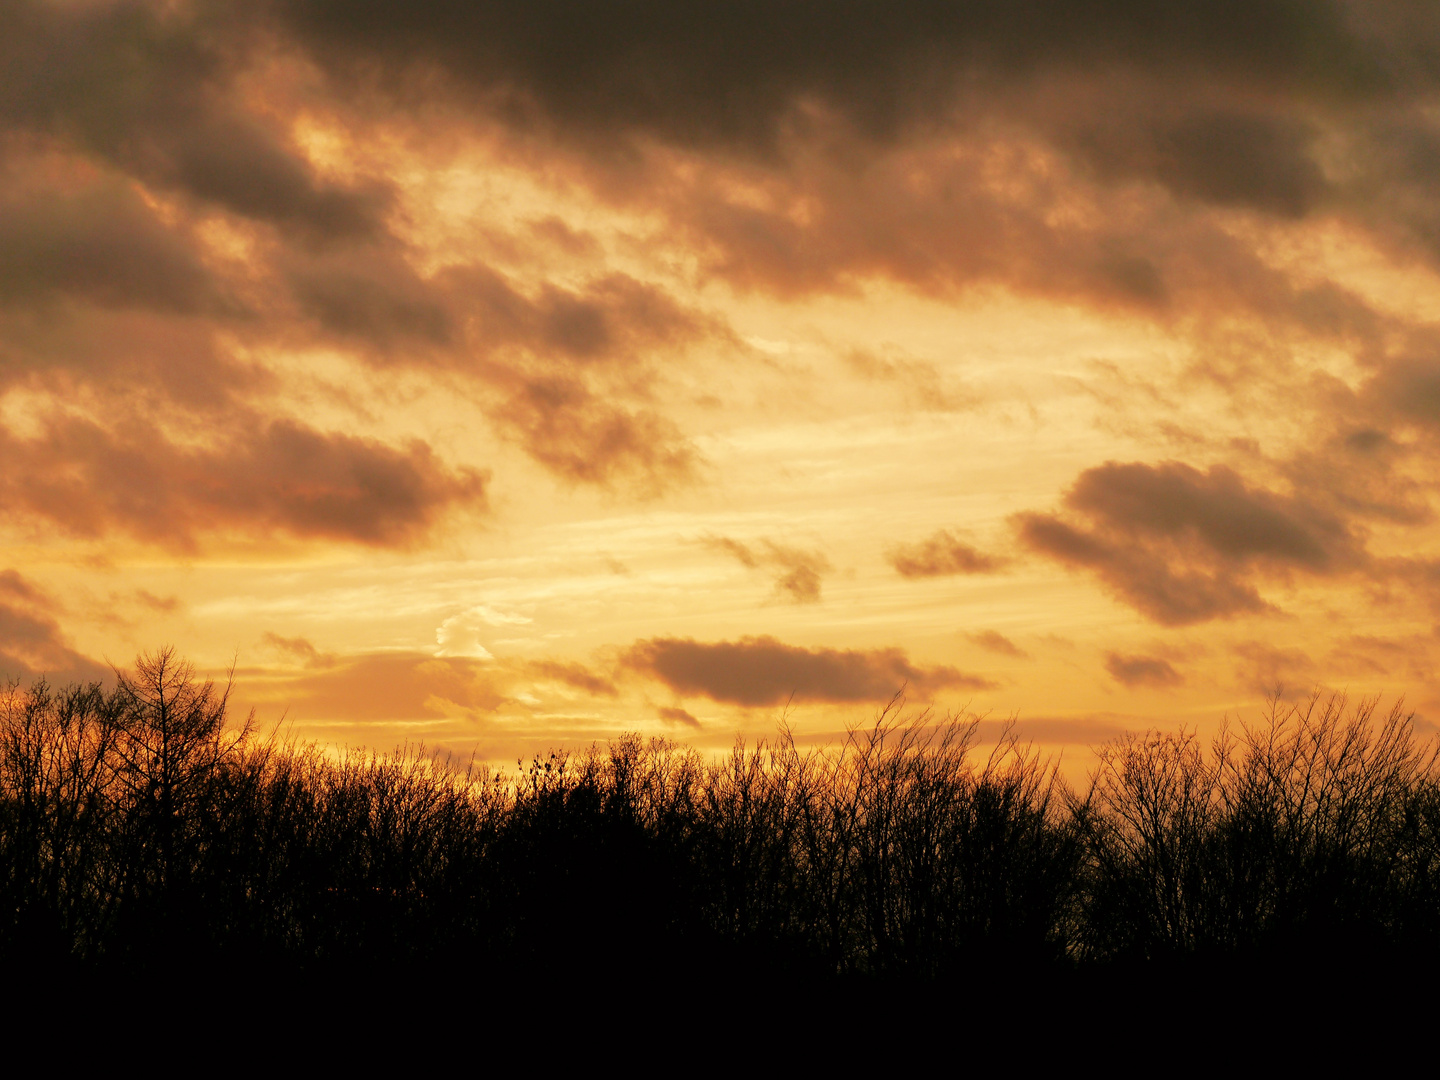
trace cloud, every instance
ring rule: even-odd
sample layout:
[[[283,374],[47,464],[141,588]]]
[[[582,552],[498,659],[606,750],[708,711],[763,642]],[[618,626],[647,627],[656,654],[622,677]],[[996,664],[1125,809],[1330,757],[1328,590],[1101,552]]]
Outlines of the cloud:
[[[508,699],[495,685],[484,664],[464,657],[439,658],[423,654],[396,652],[345,657],[332,666],[285,680],[268,692],[282,701],[296,720],[342,720],[358,722],[446,719],[457,713],[473,715],[491,713]]]
[[[1009,638],[993,630],[987,630],[964,635],[975,645],[990,652],[1022,659],[1029,658],[1029,654],[1020,648]]]
[[[493,270],[479,266],[450,269],[443,282],[465,307],[474,324],[474,343],[489,350],[519,345],[532,353],[586,363],[633,358],[637,352],[659,346],[680,347],[725,330],[714,320],[682,304],[662,289],[621,273],[605,273],[575,289],[548,283],[528,296]]]
[[[598,697],[615,698],[619,693],[614,683],[579,663],[547,660],[531,662],[522,669],[530,677],[560,683]]]
[[[916,0],[898,7],[870,0],[842,5],[735,3],[719,7],[656,0],[581,10],[555,0],[541,0],[519,9],[500,3],[376,3],[357,9],[338,0],[290,0],[275,7],[292,34],[335,72],[386,72],[398,88],[405,74],[442,70],[454,91],[480,102],[502,100],[518,111],[527,108],[572,133],[643,131],[673,142],[766,148],[800,102],[819,100],[877,136],[894,135],[912,120],[941,113],[966,78],[985,87],[1047,69],[1136,68],[1170,78],[1204,71],[1280,92],[1315,84],[1368,86],[1377,82],[1368,41],[1353,31],[1340,4],[1263,0],[1240,9],[1224,0],[1189,0],[1156,8],[1124,0],[1080,8],[1053,0],[956,4]]]
[[[87,538],[123,532],[141,541],[178,549],[194,549],[203,537],[222,531],[344,541],[374,546],[403,546],[424,533],[449,509],[484,507],[485,476],[473,470],[449,470],[418,440],[401,449],[372,440],[318,431],[285,419],[225,434],[217,447],[194,447],[172,443],[153,428],[131,421],[112,431],[84,418],[66,417],[53,420],[41,438],[23,439],[0,432],[0,448],[12,465],[0,482],[0,495],[15,514],[43,520],[73,535]]]
[[[0,192],[0,304],[9,306],[73,297],[105,307],[131,307],[180,315],[223,310],[226,304],[218,285],[197,255],[196,242],[181,229],[164,224],[131,188],[118,184],[100,184],[69,193],[37,189],[39,177]]]
[[[978,574],[994,572],[1005,565],[1007,560],[981,552],[962,541],[949,531],[942,529],[926,540],[916,544],[899,546],[888,551],[886,558],[902,577],[917,578],[963,574]]]
[[[54,600],[33,583],[11,568],[0,572],[0,683],[7,679],[47,678],[53,685],[104,680],[112,675],[110,669],[77,652],[68,642],[56,618],[58,607]]]
[[[820,551],[809,551],[763,539],[751,545],[726,537],[707,537],[705,543],[709,546],[732,556],[743,565],[752,569],[767,569],[774,572],[775,593],[780,598],[799,604],[820,603],[824,575],[832,571],[833,565]]]
[[[436,630],[437,656],[467,656],[484,660],[491,659],[492,655],[482,642],[487,628],[529,624],[532,619],[515,613],[498,611],[486,605],[478,605],[446,619]]]
[[[1126,655],[1108,651],[1105,662],[1106,669],[1115,680],[1128,687],[1144,686],[1153,687],[1168,687],[1181,685],[1185,680],[1168,661],[1159,658],[1141,655]]]
[[[1326,211],[1433,246],[1440,205],[1418,177],[1434,172],[1435,124],[1422,107],[1435,82],[1437,28],[1417,0],[1387,4],[1384,16],[1348,2],[1269,0],[1238,10],[1230,0],[1187,0],[1158,12],[1127,0],[1078,7],[1055,0],[956,6],[940,1],[726,5],[726,10],[655,0],[585,12],[551,0],[513,11],[502,4],[378,3],[360,13],[336,0],[287,0],[274,6],[270,32],[304,50],[329,73],[340,93],[415,115],[441,97],[551,149],[588,158],[576,171],[608,196],[664,210],[715,272],[743,285],[787,292],[847,288],[856,277],[885,276],[935,291],[978,280],[1163,313],[1216,301],[1297,322],[1340,322],[1204,213],[1238,208],[1288,221]]]
[[[288,638],[267,630],[262,636],[262,642],[269,647],[285,655],[301,661],[308,667],[332,667],[338,659],[332,654],[320,652],[310,640],[300,636]]]
[[[928,692],[944,687],[991,689],[994,682],[947,667],[924,668],[912,665],[901,649],[856,650],[812,649],[787,645],[771,637],[745,637],[736,642],[701,643],[691,639],[659,638],[638,642],[624,654],[623,665],[659,679],[679,694],[703,694],[715,700],[747,706],[775,705],[793,698],[803,701],[852,702],[890,699],[904,684]]]
[[[700,721],[684,708],[672,707],[660,707],[657,711],[660,718],[668,722],[682,724],[697,729],[701,727]]]
[[[1165,625],[1182,625],[1269,609],[1251,579],[1295,572],[1331,577],[1362,567],[1368,560],[1360,537],[1338,515],[1298,496],[1284,496],[1248,485],[1231,469],[1218,465],[1204,472],[1174,461],[1155,465],[1110,463],[1083,471],[1064,499],[1072,518],[1028,512],[1015,518],[1020,538],[1031,549],[1067,565],[1092,571],[1113,593],[1146,616]]]
[[[512,435],[535,460],[566,481],[607,486],[632,483],[640,490],[657,494],[692,479],[699,459],[691,442],[672,421],[646,408],[632,409],[595,395],[581,379],[560,375],[525,378],[517,389],[494,414],[501,431]]]
[[[11,4],[0,15],[0,117],[11,127],[69,143],[115,168],[238,215],[322,240],[377,233],[386,198],[380,185],[347,188],[321,179],[305,158],[288,145],[280,127],[247,109],[234,84],[259,42],[223,5],[179,5],[166,9],[147,3],[123,2],[91,5]]]
[[[1234,646],[1236,682],[1244,689],[1264,695],[1279,694],[1290,697],[1307,692],[1316,682],[1319,670],[1314,658],[1304,650],[1296,648],[1286,648],[1259,641],[1247,641]]]
[[[1351,398],[1362,443],[1283,466],[1297,496],[1282,496],[1210,473],[1094,471],[1078,480],[1065,511],[1019,519],[1030,548],[1094,574],[1127,603],[1170,625],[1267,610],[1264,582],[1288,573],[1333,577],[1366,561],[1351,515],[1425,516],[1429,484],[1405,477],[1403,440],[1440,423],[1433,341],[1313,268],[1285,269],[1262,230],[1314,218],[1386,251],[1440,259],[1440,126],[1431,112],[1438,27],[1423,5],[1186,0],[1169,5],[1020,2],[700,5],[653,0],[576,12],[571,4],[335,3],[122,3],[8,5],[0,18],[0,388],[51,395],[56,414],[37,434],[0,433],[6,506],[51,528],[198,550],[215,534],[395,547],[422,542],[451,511],[483,506],[487,479],[386,428],[385,442],[290,421],[282,387],[311,353],[358,362],[389,392],[402,377],[453,392],[484,423],[565,482],[651,496],[703,478],[705,463],[686,413],[685,356],[736,348],[735,334],[697,299],[717,280],[732,298],[852,291],[877,278],[940,297],[984,285],[1150,319],[1207,347],[1242,322],[1287,345],[1313,337],[1351,352],[1372,376]],[[585,224],[517,203],[478,222],[404,186],[430,166],[450,170],[452,147],[481,143],[502,168],[524,171]],[[888,553],[905,577],[992,572],[1001,562],[945,531]],[[832,568],[823,554],[754,541],[748,565],[773,573],[778,598],[815,603]],[[928,408],[950,405],[939,369],[884,348],[847,354],[853,373],[894,383]],[[1206,354],[1193,370],[1238,398],[1261,360],[1240,374]],[[647,224],[614,232],[594,223],[639,210]],[[475,226],[492,241],[440,241]],[[1336,406],[1306,387],[1304,409]],[[1293,372],[1265,385],[1292,393]],[[396,151],[368,151],[380,131]]]
[[[137,602],[154,612],[167,613],[173,613],[181,607],[181,599],[177,596],[161,596],[144,589],[137,589],[131,594]]]
[[[975,403],[969,397],[958,394],[951,390],[938,367],[930,362],[879,354],[863,349],[850,349],[844,356],[847,366],[859,375],[876,383],[888,383],[898,388],[906,400],[919,408],[940,411],[949,411]]]
[[[339,655],[321,652],[305,639],[287,639],[269,633],[268,644],[302,661],[299,669],[251,671],[240,689],[269,708],[281,708],[298,724],[319,724],[332,734],[344,730],[349,737],[368,740],[367,726],[392,722],[414,724],[428,743],[440,743],[467,755],[475,747],[554,745],[576,737],[574,721],[563,712],[579,697],[587,713],[594,705],[585,698],[615,700],[620,691],[608,677],[577,662],[550,659],[534,660],[486,659],[470,656],[440,656],[405,650]],[[507,731],[506,721],[518,714],[525,718],[521,727]]]
[[[1144,177],[1163,184],[1176,194],[1222,206],[1242,206],[1261,210],[1282,218],[1299,218],[1314,210],[1331,192],[1312,150],[1319,132],[1297,117],[1200,106],[1178,116],[1160,109],[1157,115],[1145,115],[1142,104],[1135,112],[1114,111],[1076,133],[1076,153],[1110,178]]]

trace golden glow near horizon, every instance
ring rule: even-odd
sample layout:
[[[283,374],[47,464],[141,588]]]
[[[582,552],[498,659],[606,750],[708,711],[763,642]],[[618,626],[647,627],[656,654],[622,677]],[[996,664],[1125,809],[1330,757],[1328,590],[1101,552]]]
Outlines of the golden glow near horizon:
[[[852,73],[723,49],[693,77],[655,60],[663,108],[596,49],[594,90],[581,95],[517,38],[514,57],[452,49],[449,35],[496,33],[482,4],[470,29],[397,8],[415,55],[396,55],[375,27],[346,26],[328,3],[282,3],[259,38],[243,12],[191,11],[186,4],[21,5],[9,33],[53,58],[10,85],[0,207],[0,451],[5,457],[0,667],[13,677],[87,678],[165,642],[216,674],[235,664],[236,702],[308,739],[384,748],[405,740],[496,761],[638,729],[712,748],[772,732],[783,708],[802,738],[823,739],[865,720],[903,683],[914,707],[975,710],[1072,759],[1125,728],[1209,725],[1317,685],[1405,698],[1426,725],[1440,715],[1435,440],[1440,427],[1440,287],[1433,239],[1437,88],[1401,64],[1384,84],[1316,89],[1303,41],[1279,58],[1168,38],[1114,66],[1092,42],[1043,41],[1010,72],[975,69],[966,41],[1004,27],[935,32],[961,72],[945,108],[913,104],[903,26]],[[1401,45],[1342,4],[1326,48],[1387,69]],[[632,28],[639,51],[711,47]],[[867,115],[877,82],[891,84],[898,118]],[[115,65],[125,43],[149,78],[127,82]],[[750,111],[737,120],[710,99],[723,89]]]

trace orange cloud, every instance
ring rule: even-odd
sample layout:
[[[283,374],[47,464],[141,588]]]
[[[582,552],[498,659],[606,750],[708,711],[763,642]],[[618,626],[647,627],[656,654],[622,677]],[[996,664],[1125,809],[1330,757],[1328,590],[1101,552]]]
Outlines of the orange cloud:
[[[112,675],[110,669],[80,654],[69,645],[55,617],[57,606],[51,598],[14,570],[0,571],[0,681],[43,676],[55,685],[102,680]]]
[[[1066,496],[1066,507],[1086,524],[1073,523],[1058,516],[1030,513],[1016,517],[1020,538],[1030,549],[1071,566],[1090,570],[1117,595],[1146,616],[1165,625],[1182,625],[1269,608],[1251,580],[1260,574],[1296,571],[1323,576],[1354,570],[1369,561],[1361,541],[1343,519],[1313,503],[1247,485],[1235,472],[1220,465],[1203,472],[1176,462],[1155,465],[1109,463],[1084,471]]]
[[[38,517],[76,536],[97,536],[117,531],[171,548],[193,549],[206,534],[226,530],[269,533],[379,545],[404,544],[425,531],[449,508],[484,506],[485,477],[472,470],[449,471],[418,440],[401,450],[373,440],[316,431],[287,420],[232,433],[215,449],[179,447],[154,430],[131,422],[114,431],[75,417],[53,421],[42,439],[23,439],[0,433],[0,450],[13,465],[0,480],[0,494],[12,511]]]
[[[1165,687],[1178,685],[1184,682],[1183,678],[1167,660],[1141,655],[1127,655],[1111,652],[1106,655],[1106,669],[1116,681],[1130,687],[1139,686]]]
[[[276,688],[293,716],[299,720],[340,719],[361,722],[366,721],[444,719],[449,709],[491,712],[509,699],[497,689],[483,663],[464,658],[440,658],[418,653],[381,653],[346,658],[332,666],[287,680]]]
[[[1009,638],[997,631],[989,630],[966,635],[967,639],[981,648],[994,653],[1019,658],[1028,658],[1029,654],[1020,648]]]
[[[988,680],[947,667],[922,668],[912,665],[901,649],[860,650],[812,649],[787,645],[771,637],[747,637],[735,642],[700,643],[691,639],[659,638],[637,643],[622,657],[626,667],[651,675],[679,693],[702,694],[713,699],[748,706],[774,705],[789,700],[840,702],[887,700],[907,684],[923,692],[950,686],[972,689],[988,689],[996,685]]]
[[[886,558],[902,577],[919,578],[963,574],[978,574],[992,572],[1004,566],[1006,559],[984,553],[965,543],[943,528],[924,541],[913,545],[904,545],[891,549]]]
[[[818,551],[808,551],[762,539],[752,546],[727,537],[711,537],[706,540],[707,545],[731,555],[744,566],[753,569],[768,568],[775,572],[775,594],[794,603],[816,603],[820,602],[823,576],[833,570],[830,560]]]

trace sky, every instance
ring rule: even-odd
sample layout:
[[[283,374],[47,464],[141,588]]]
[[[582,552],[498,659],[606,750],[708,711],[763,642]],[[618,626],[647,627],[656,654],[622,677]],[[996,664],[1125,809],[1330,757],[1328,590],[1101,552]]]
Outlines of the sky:
[[[234,677],[233,708],[330,747],[414,745],[497,763],[636,730],[716,752],[790,724],[802,742],[834,740],[902,694],[910,712],[972,713],[1074,763],[1126,729],[1210,730],[1321,688],[1404,699],[1424,732],[1440,722],[1440,9],[1428,0],[727,0],[528,0],[0,0],[0,675],[57,682],[101,678],[168,644],[208,677]]]

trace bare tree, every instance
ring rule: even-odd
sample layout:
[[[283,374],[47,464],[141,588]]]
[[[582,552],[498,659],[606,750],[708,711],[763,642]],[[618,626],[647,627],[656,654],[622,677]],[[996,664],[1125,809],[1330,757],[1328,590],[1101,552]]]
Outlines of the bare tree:
[[[115,779],[120,793],[131,808],[131,835],[122,891],[159,901],[153,914],[169,918],[183,902],[186,883],[199,851],[195,849],[206,831],[204,818],[221,810],[215,797],[223,768],[240,756],[254,731],[253,712],[238,725],[227,729],[227,710],[232,684],[230,679],[220,688],[212,680],[198,681],[191,663],[179,660],[171,646],[137,657],[134,674],[116,670],[121,708]]]

